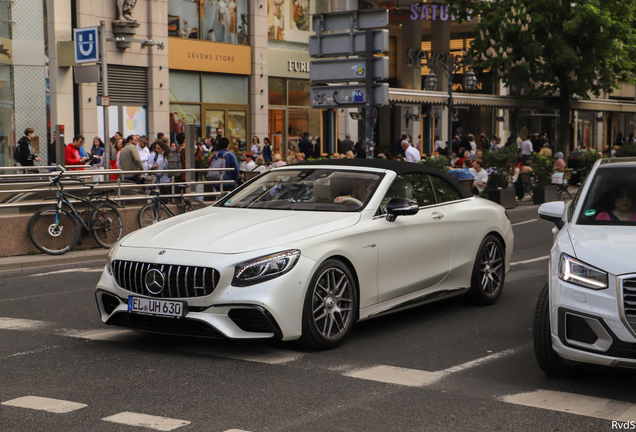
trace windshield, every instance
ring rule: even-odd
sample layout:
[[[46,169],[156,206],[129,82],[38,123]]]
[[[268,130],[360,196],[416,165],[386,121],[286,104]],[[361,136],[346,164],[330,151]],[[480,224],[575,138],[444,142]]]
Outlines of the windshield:
[[[229,196],[219,201],[216,206],[261,209],[349,212],[362,210],[375,191],[383,174],[349,170],[309,169],[291,170],[271,170],[254,181],[244,186]]]
[[[617,167],[599,168],[593,179],[579,215],[578,223],[589,225],[636,225],[636,215],[634,207],[636,193],[636,172],[633,168]]]

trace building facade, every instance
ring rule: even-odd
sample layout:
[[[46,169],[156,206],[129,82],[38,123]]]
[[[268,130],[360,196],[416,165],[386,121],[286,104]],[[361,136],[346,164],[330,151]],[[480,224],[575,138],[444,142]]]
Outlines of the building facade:
[[[116,0],[18,0],[0,7],[0,166],[12,165],[13,148],[27,126],[36,129],[35,150],[40,154],[42,165],[48,164],[46,148],[56,124],[65,125],[67,143],[75,133],[83,133],[89,147],[94,136],[107,137],[119,130],[124,136],[135,133],[153,137],[161,131],[173,140],[186,124],[195,124],[198,137],[214,136],[219,126],[235,146],[241,141],[251,143],[253,136],[271,139],[273,150],[285,157],[306,131],[315,142],[322,132],[320,110],[310,108],[310,61],[308,49],[312,15],[329,12],[380,8],[389,10],[389,66],[390,105],[378,109],[375,140],[380,151],[394,154],[396,140],[406,132],[425,154],[432,152],[435,135],[446,142],[448,134],[498,135],[502,140],[525,127],[531,132],[547,132],[552,143],[556,138],[558,112],[549,99],[519,103],[517,89],[504,88],[493,74],[481,75],[476,90],[469,94],[462,87],[463,69],[452,80],[455,109],[449,125],[447,83],[444,73],[434,70],[439,81],[438,90],[425,90],[424,79],[430,71],[422,59],[424,53],[452,54],[461,57],[470,43],[474,22],[456,23],[444,4],[411,1],[396,3],[371,0],[137,0],[128,18],[120,16]],[[601,100],[573,101],[571,149],[578,147],[603,149],[634,131],[636,91],[633,85],[623,85],[619,90]],[[73,29],[98,26],[105,22],[109,107],[98,106],[98,96],[105,95],[101,82],[77,82],[81,66],[73,61]],[[352,109],[340,109],[337,116],[337,136],[342,140],[347,132],[355,142],[364,131],[363,122],[351,118]],[[108,110],[108,126],[104,122],[104,109]]]

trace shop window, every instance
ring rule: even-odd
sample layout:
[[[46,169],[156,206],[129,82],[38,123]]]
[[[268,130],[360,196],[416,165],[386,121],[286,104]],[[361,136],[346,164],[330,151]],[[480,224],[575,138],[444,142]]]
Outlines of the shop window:
[[[216,109],[207,109],[205,114],[206,122],[206,136],[210,136],[214,137],[216,134],[216,129],[221,128],[225,135],[225,111]]]
[[[121,112],[122,112],[123,132],[124,136],[126,137],[133,134],[143,135],[147,135],[146,120],[146,111],[145,107],[137,106],[123,106]]]
[[[270,77],[268,81],[269,105],[286,105],[285,79],[279,78],[274,78]]]
[[[288,79],[288,105],[293,106],[309,106],[310,93],[310,89],[311,85],[309,80],[304,80]]]
[[[203,73],[202,76],[202,95],[204,103],[242,104],[248,104],[248,77],[231,75]]]
[[[181,0],[168,0],[168,36],[198,39],[200,33],[199,28],[199,1]]]
[[[169,79],[170,101],[189,102],[200,102],[200,74],[196,72],[189,72],[173,70],[169,70]]]
[[[231,146],[237,146],[241,151],[243,150],[242,145],[246,145],[248,141],[246,136],[247,134],[247,111],[229,110],[227,118],[227,126],[226,135],[230,140]]]
[[[170,104],[170,138],[171,142],[176,142],[176,134],[185,132],[185,125],[194,123],[196,130],[196,136],[201,136],[201,109],[199,105]]]
[[[204,0],[168,0],[168,36],[186,38],[201,39],[209,41],[248,45],[248,0],[220,0],[216,1]]]
[[[277,153],[282,153],[282,144],[284,136],[284,123],[285,111],[278,109],[270,109],[268,117],[268,134],[271,140],[272,146],[272,154]]]

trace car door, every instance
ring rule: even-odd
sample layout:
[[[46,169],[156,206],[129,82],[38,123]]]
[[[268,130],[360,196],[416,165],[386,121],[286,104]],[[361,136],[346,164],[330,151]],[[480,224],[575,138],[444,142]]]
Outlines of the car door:
[[[438,206],[429,176],[425,173],[411,173],[397,176],[388,190],[382,202],[382,207],[386,208],[387,203],[393,198],[406,198],[416,200],[420,208],[417,214],[409,216],[399,216],[394,222],[390,222],[383,216],[376,216],[374,223],[377,233],[377,243],[379,256],[378,275],[378,286],[380,302],[435,286],[445,278],[449,271],[451,254],[454,240],[453,223],[443,206]]]

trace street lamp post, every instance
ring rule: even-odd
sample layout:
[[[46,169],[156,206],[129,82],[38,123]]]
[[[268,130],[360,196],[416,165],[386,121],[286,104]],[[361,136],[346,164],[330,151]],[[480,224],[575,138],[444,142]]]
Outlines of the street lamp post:
[[[426,63],[430,70],[424,81],[424,86],[426,90],[431,91],[437,90],[438,84],[438,80],[432,68],[436,67],[444,73],[448,81],[448,106],[449,110],[448,117],[448,134],[447,155],[450,159],[451,153],[451,146],[453,135],[452,127],[454,106],[452,89],[453,81],[453,76],[462,69],[466,65],[463,60],[459,60],[451,54],[447,55],[443,53],[426,53]],[[477,87],[478,81],[474,73],[471,68],[465,75],[462,82],[465,90],[470,94]],[[472,60],[468,64],[472,64]]]

